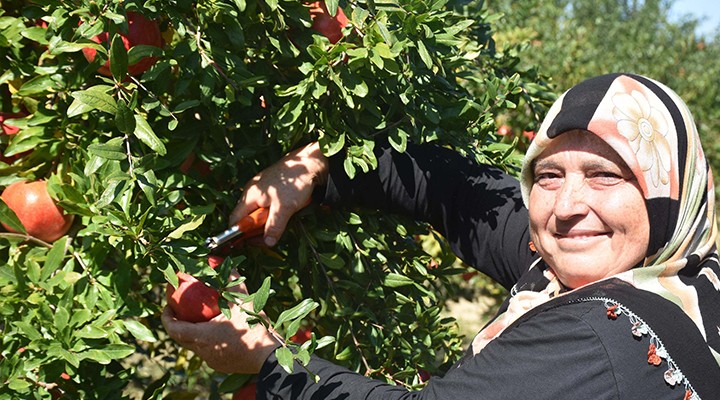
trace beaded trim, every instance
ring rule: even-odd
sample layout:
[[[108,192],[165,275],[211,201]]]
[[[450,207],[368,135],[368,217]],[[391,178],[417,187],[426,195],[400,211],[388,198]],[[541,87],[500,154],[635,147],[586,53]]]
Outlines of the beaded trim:
[[[664,378],[667,383],[673,387],[680,384],[684,386],[685,390],[685,395],[683,400],[702,400],[675,362],[668,353],[660,338],[656,335],[650,326],[637,315],[620,303],[612,299],[603,297],[586,297],[577,300],[581,302],[592,301],[599,301],[603,302],[606,309],[608,318],[613,320],[617,319],[618,315],[626,314],[631,324],[631,331],[634,336],[639,337],[646,335],[650,337],[650,343],[648,351],[648,363],[656,366],[660,366],[664,360],[667,362],[668,368],[664,374]]]

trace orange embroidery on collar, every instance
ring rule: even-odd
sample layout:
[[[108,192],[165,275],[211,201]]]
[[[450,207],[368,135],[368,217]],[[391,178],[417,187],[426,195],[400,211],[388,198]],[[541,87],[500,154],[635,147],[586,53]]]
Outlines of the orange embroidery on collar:
[[[648,363],[653,365],[658,366],[662,363],[662,359],[656,352],[657,350],[655,344],[651,343],[649,346],[648,355]]]
[[[614,304],[607,307],[607,314],[608,318],[613,319],[613,320],[617,318],[617,314],[616,312],[618,308],[618,304]]]

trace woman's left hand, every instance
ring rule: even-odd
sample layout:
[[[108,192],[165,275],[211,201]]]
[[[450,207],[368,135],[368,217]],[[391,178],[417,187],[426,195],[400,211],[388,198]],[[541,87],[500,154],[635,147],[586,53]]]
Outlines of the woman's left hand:
[[[259,323],[250,328],[247,321],[250,316],[234,303],[231,307],[231,318],[227,319],[222,313],[207,322],[193,323],[178,320],[171,308],[166,306],[162,315],[162,322],[170,337],[186,348],[192,351],[204,360],[208,366],[219,372],[228,373],[257,374],[268,357],[281,343],[280,339],[271,333],[266,327]],[[245,303],[241,306],[252,310],[252,303]],[[240,289],[246,292],[245,285],[237,285]]]

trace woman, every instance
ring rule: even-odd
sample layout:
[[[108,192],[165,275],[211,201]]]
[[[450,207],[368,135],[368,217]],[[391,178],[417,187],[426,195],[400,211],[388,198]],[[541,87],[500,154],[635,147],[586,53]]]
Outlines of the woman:
[[[248,329],[242,312],[236,308],[230,322],[221,316],[202,324],[182,323],[167,310],[162,318],[170,335],[220,371],[258,373],[258,399],[309,399],[502,399],[521,398],[544,399],[707,399],[720,397],[720,287],[712,179],[690,112],[678,96],[662,84],[638,75],[612,74],[589,79],[564,93],[550,110],[524,160],[520,183],[495,168],[471,163],[449,150],[431,146],[412,146],[401,155],[382,145],[378,151],[379,169],[350,181],[342,174],[341,160],[325,160],[314,144],[292,153],[251,181],[232,217],[237,218],[260,206],[272,208],[264,236],[271,246],[282,231],[289,216],[303,205],[316,186],[324,189],[324,201],[334,203],[346,202],[410,213],[433,224],[445,235],[458,256],[512,290],[497,316],[478,334],[464,357],[442,377],[434,377],[423,390],[414,392],[366,378],[316,357],[307,367],[322,378],[317,384],[299,367],[290,375],[278,365],[272,353],[278,342],[260,327]]]

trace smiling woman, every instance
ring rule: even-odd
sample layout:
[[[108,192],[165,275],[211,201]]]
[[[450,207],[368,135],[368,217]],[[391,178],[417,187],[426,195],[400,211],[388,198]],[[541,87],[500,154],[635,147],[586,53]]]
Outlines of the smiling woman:
[[[225,371],[258,372],[257,394],[260,399],[495,399],[712,399],[720,392],[720,269],[715,243],[717,232],[714,210],[714,186],[692,117],[684,102],[667,86],[639,75],[611,74],[587,80],[564,93],[550,109],[525,157],[520,182],[495,167],[477,164],[444,147],[409,144],[405,153],[395,152],[387,142],[377,146],[378,169],[349,179],[343,172],[342,157],[324,158],[316,142],[293,152],[249,182],[235,211],[237,218],[258,207],[269,207],[267,232],[281,232],[291,215],[312,196],[326,203],[358,205],[405,213],[430,223],[447,238],[454,252],[463,260],[510,289],[510,295],[492,321],[478,333],[464,357],[442,376],[433,376],[422,390],[414,391],[370,379],[315,356],[289,373],[274,356],[270,332],[249,331],[244,313],[236,309],[230,322],[220,315],[208,323],[192,324],[177,320],[167,310],[163,320],[170,335]]]

